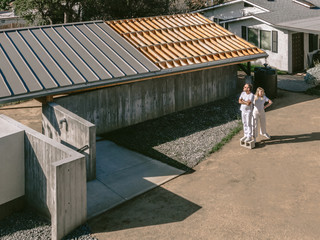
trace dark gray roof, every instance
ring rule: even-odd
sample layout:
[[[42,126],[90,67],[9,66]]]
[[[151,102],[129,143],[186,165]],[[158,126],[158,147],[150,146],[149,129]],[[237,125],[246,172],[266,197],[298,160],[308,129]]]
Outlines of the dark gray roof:
[[[311,3],[319,7],[319,8],[311,9],[303,6],[291,0],[276,0],[272,1],[262,0],[247,0],[247,2],[251,2],[264,8],[268,9],[271,12],[262,13],[254,15],[259,18],[275,25],[277,25],[281,23],[295,20],[299,20],[316,17],[320,17],[320,0],[307,0]]]
[[[0,31],[0,103],[14,97],[18,99],[28,95],[29,98],[43,96],[71,90],[73,86],[80,86],[87,87],[92,83],[107,83],[111,80],[159,71],[159,68],[150,61],[106,24],[101,21],[93,22],[47,26],[6,30]]]
[[[314,31],[316,31],[316,27],[311,25],[316,21],[316,25],[320,24],[317,20],[320,15],[320,0],[309,0],[307,1],[318,7],[311,9],[306,7],[299,4],[292,0],[276,0],[272,1],[264,0],[234,0],[229,2],[217,5],[199,10],[194,12],[205,12],[217,8],[230,5],[231,4],[242,2],[251,3],[255,5],[259,6],[264,9],[268,10],[268,12],[260,13],[252,15],[259,19],[267,22],[276,26],[281,26],[286,27],[291,23],[297,23],[297,21],[302,20],[308,19],[310,22],[309,26],[303,25],[307,27],[306,30],[310,28]],[[236,18],[236,21],[242,19]],[[248,18],[247,15],[244,19]]]

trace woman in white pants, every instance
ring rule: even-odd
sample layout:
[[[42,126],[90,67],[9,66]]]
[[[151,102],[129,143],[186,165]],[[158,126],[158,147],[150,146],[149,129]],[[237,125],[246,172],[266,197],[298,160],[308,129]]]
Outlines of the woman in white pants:
[[[254,103],[253,115],[254,125],[254,136],[256,139],[258,135],[259,123],[260,121],[260,134],[270,140],[270,136],[267,134],[266,129],[266,124],[265,109],[271,105],[272,101],[265,96],[264,88],[258,87],[255,94]],[[268,102],[266,106],[265,103]]]

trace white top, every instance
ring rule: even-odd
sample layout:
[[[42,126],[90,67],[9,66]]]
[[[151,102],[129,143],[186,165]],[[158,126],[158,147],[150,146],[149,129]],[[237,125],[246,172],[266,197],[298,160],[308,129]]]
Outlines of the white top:
[[[249,106],[248,106],[244,104],[241,104],[240,109],[243,112],[251,112],[253,108],[254,96],[252,93],[248,94],[246,92],[242,92],[240,96],[240,99],[243,99],[245,101],[249,101],[250,99],[251,103]]]
[[[263,98],[259,97],[256,99],[254,99],[254,110],[258,110],[256,111],[260,112],[264,110],[264,104],[267,102],[269,102],[269,99],[265,96],[261,97]]]

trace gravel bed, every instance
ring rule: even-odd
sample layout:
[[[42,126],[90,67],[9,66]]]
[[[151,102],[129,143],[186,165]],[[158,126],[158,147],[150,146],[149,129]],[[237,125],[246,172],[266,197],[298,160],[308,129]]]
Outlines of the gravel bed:
[[[0,221],[0,239],[3,240],[46,240],[51,239],[51,226],[50,221],[43,217],[34,213],[32,210],[28,209],[21,212],[16,213]],[[86,240],[98,240],[92,236],[91,237],[89,227],[85,224],[76,229],[71,233],[63,239]]]
[[[136,151],[184,170],[189,171],[208,155],[214,145],[218,143],[238,124],[240,115],[239,108],[237,101],[238,95],[234,96],[197,107],[167,115],[163,117],[111,132],[103,136],[103,137],[128,148]],[[0,240],[11,240],[22,239],[31,240],[35,239],[39,240],[51,238],[51,222],[30,210],[26,210],[12,215],[9,217],[0,221]],[[92,240],[98,240],[90,235],[90,229],[85,223],[63,239]]]
[[[190,170],[208,155],[214,145],[220,142],[231,130],[237,126],[240,118],[240,113],[237,95],[210,103],[168,115],[108,133],[102,137],[120,145],[153,158],[167,163],[184,170]]]

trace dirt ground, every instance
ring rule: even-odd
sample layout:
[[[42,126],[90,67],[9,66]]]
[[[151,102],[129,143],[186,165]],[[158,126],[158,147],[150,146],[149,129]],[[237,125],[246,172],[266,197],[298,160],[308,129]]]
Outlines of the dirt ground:
[[[0,114],[2,114],[6,115],[19,122],[39,132],[43,131],[42,130],[41,115],[42,104],[39,101],[35,100],[29,100],[31,101],[27,101],[17,104],[5,106],[0,108]]]
[[[273,239],[286,240],[319,239],[320,233],[320,122],[320,98],[313,97],[305,94],[279,91],[278,97],[274,100],[274,104],[267,113],[267,128],[272,140],[265,140],[259,137],[257,147],[251,150],[239,146],[239,140],[243,133],[241,132],[218,152],[211,155],[197,166],[194,173],[181,176],[89,221],[89,226],[99,240],[122,239],[228,239]]]
[[[188,239],[251,239],[308,240],[319,239],[320,233],[320,122],[320,98],[315,97],[300,93],[294,93],[280,90],[271,108],[267,112],[267,130],[272,137],[271,141],[258,138],[257,147],[251,150],[239,146],[239,140],[243,133],[241,132],[218,152],[213,154],[194,168],[195,172],[181,176],[87,222],[95,235],[99,240],[109,239]],[[9,106],[0,109],[0,113],[5,114],[40,132],[41,128],[41,104],[34,100],[15,105]]]

